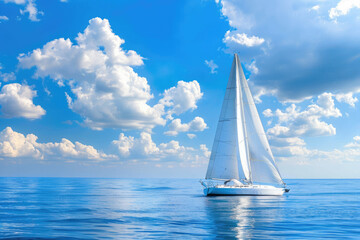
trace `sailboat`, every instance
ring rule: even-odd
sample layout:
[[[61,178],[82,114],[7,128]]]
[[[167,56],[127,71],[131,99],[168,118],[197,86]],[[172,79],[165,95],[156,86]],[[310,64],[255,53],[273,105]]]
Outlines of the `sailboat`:
[[[235,53],[232,65],[230,76],[228,82],[214,141],[205,179],[200,181],[204,188],[204,194],[208,196],[215,195],[274,195],[279,196],[289,191],[284,183],[277,167],[258,113],[238,56]]]

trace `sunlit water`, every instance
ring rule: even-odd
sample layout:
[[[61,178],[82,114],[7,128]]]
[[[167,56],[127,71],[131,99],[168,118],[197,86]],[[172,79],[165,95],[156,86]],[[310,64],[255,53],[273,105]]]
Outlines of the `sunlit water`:
[[[309,238],[360,239],[360,180],[286,180],[291,189],[290,193],[282,197],[242,197],[238,196],[224,197],[206,197],[202,195],[202,189],[197,179],[92,179],[70,178],[0,178],[0,238],[41,239],[203,239],[300,239]]]

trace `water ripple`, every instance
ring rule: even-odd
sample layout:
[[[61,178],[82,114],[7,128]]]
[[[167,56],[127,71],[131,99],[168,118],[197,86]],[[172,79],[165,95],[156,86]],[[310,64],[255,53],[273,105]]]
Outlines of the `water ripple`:
[[[360,180],[287,180],[291,193],[281,197],[204,197],[201,193],[201,187],[195,179],[113,179],[31,178],[0,178],[1,193],[0,198],[0,238],[13,240],[48,239],[150,239],[301,239],[308,238],[357,239],[360,233]]]

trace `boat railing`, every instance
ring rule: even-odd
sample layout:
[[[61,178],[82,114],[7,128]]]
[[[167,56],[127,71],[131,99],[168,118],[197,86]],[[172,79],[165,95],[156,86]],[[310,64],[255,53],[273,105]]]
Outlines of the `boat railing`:
[[[224,182],[219,180],[220,181],[213,180],[207,181],[199,180],[199,181],[204,188],[215,188],[220,186],[223,187],[225,186],[229,188],[233,187],[237,187],[236,186],[228,185],[224,184]]]

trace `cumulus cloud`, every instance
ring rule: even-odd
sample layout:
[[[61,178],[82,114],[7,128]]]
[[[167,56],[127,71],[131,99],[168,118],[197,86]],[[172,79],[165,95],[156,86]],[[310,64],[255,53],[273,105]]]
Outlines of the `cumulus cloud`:
[[[273,115],[272,110],[271,109],[267,109],[263,111],[263,115],[266,117],[272,117]]]
[[[336,130],[334,126],[323,121],[321,121],[321,118],[338,117],[342,116],[342,115],[339,109],[335,107],[334,101],[331,93],[324,93],[319,96],[317,100],[317,104],[312,104],[308,106],[306,110],[302,111],[294,104],[291,104],[284,112],[278,109],[273,114],[271,110],[266,110],[262,113],[266,116],[270,117],[274,114],[278,119],[278,124],[272,128],[268,129],[268,134],[279,137],[311,136],[327,136],[336,134]]]
[[[5,3],[13,3],[19,5],[25,5],[25,7],[24,9],[20,9],[20,13],[23,15],[27,13],[29,14],[29,19],[32,21],[39,21],[39,20],[38,16],[44,14],[43,12],[38,10],[36,6],[35,0],[4,0]]]
[[[20,133],[13,131],[9,126],[0,132],[0,157],[23,157],[42,158],[42,154],[39,149],[34,145],[36,145],[37,137],[33,134],[29,134],[26,136]]]
[[[107,159],[112,159],[117,158],[113,155],[109,155],[102,153],[97,150],[92,146],[83,144],[79,142],[72,143],[70,140],[64,138],[58,143],[51,143],[53,142],[45,143],[41,143],[37,142],[38,138],[36,135],[32,134],[24,135],[15,131],[10,127],[6,128],[0,132],[0,157],[20,158],[49,159],[53,158],[70,160],[75,159],[83,159],[94,160],[99,161]]]
[[[347,15],[351,9],[356,8],[360,8],[360,0],[340,0],[336,6],[336,7],[330,9],[329,12],[329,17],[332,19],[336,18],[343,15]]]
[[[222,7],[221,10],[223,16],[228,20],[229,24],[232,29],[227,31],[224,36],[223,41],[227,47],[227,51],[231,53],[235,52],[239,52],[243,53],[245,52],[253,54],[258,52],[256,48],[256,50],[253,48],[262,45],[266,40],[253,34],[253,36],[249,36],[249,32],[250,32],[255,23],[255,18],[249,15],[244,13],[241,8],[237,7],[237,2],[232,0],[220,1]],[[249,47],[252,50],[248,50]]]
[[[171,119],[173,114],[178,115],[188,110],[193,110],[197,108],[197,101],[202,98],[203,94],[201,91],[199,83],[195,80],[191,82],[178,81],[177,86],[164,91],[163,98],[159,100],[159,105],[169,107],[169,110],[167,112],[168,118]]]
[[[13,84],[8,84],[3,86],[0,93],[0,98],[1,112],[3,117],[8,118],[12,118],[21,117],[31,119],[37,119],[42,117],[46,112],[42,107],[33,103],[33,99],[36,95],[36,91],[31,89],[29,86],[16,83],[11,83]]]
[[[200,164],[206,164],[210,155],[206,145],[202,144],[198,149],[191,147],[186,147],[182,145],[177,141],[171,140],[170,142],[157,144],[153,142],[151,134],[146,132],[142,132],[139,138],[135,138],[131,136],[126,136],[122,133],[120,134],[119,139],[112,141],[113,145],[117,148],[120,155],[123,159],[136,160],[147,160],[169,162],[181,162],[189,164],[192,166]]]
[[[100,129],[108,127],[115,128],[132,129],[151,128],[157,125],[164,125],[165,121],[161,116],[163,112],[162,106],[151,106],[146,103],[153,97],[146,79],[140,76],[133,70],[132,66],[138,66],[143,64],[142,57],[132,50],[126,51],[120,47],[125,41],[113,33],[109,23],[107,19],[94,18],[89,21],[89,25],[83,33],[79,33],[76,39],[77,44],[73,44],[70,39],[56,39],[46,44],[40,49],[36,49],[27,54],[19,55],[19,65],[23,68],[36,67],[36,77],[44,78],[48,75],[60,85],[66,84],[70,86],[72,93],[67,95],[69,108],[83,117],[86,125],[94,129]]]
[[[166,113],[170,118],[172,114],[178,115],[190,109],[196,109],[196,103],[202,96],[199,83],[195,80],[191,82],[179,81],[177,85],[165,91],[159,103],[152,106],[147,103],[153,98],[146,78],[139,76],[132,67],[143,65],[143,58],[132,50],[126,51],[120,46],[125,42],[113,32],[107,19],[94,18],[90,20],[88,26],[83,33],[79,33],[75,44],[69,39],[60,38],[49,42],[42,47],[27,54],[21,54],[18,58],[20,68],[29,68],[36,67],[35,78],[44,78],[48,76],[53,79],[61,86],[68,85],[72,93],[66,93],[67,102],[70,109],[83,117],[85,125],[98,130],[105,128],[138,129],[148,130],[157,125],[164,125],[167,121],[162,117]]]
[[[216,69],[218,68],[218,65],[214,63],[214,62],[213,60],[207,61],[209,60],[205,60],[205,64],[211,69],[211,73],[213,74],[217,73]]]
[[[132,156],[136,155],[140,155],[144,156],[151,155],[158,153],[159,153],[159,149],[156,145],[152,140],[151,134],[146,132],[142,132],[140,135],[140,138],[135,139],[134,137],[130,136],[128,137],[121,133],[118,140],[114,140],[112,143],[116,146],[119,152],[122,156],[128,156],[131,154]]]
[[[247,34],[243,33],[239,33],[232,31],[228,30],[230,31],[227,31],[224,37],[223,41],[225,44],[230,45],[233,43],[246,46],[247,47],[251,47],[258,46],[264,43],[265,40],[256,36],[252,36],[248,37]]]
[[[14,72],[6,73],[2,73],[0,70],[0,81],[7,82],[16,80],[16,76],[15,76]]]
[[[209,151],[205,144],[201,144],[200,147],[200,148],[204,153],[205,156],[209,158],[211,154],[211,151]]]
[[[308,164],[314,161],[323,161],[352,162],[359,161],[360,157],[360,137],[354,137],[354,141],[346,145],[345,145],[343,149],[334,149],[326,151],[317,149],[311,149],[307,148],[305,143],[302,139],[298,138],[275,138],[270,137],[269,139],[274,155],[277,160],[284,161],[290,161],[294,162],[298,164]]]
[[[335,97],[338,102],[343,102],[348,104],[352,107],[355,107],[355,103],[359,101],[358,100],[357,97],[354,97],[352,92],[348,92],[350,93],[342,94],[336,94]]]
[[[254,59],[259,72],[250,76],[250,80],[254,85],[267,90],[264,94],[274,94],[282,101],[301,101],[307,98],[316,96],[324,92],[348,92],[360,89],[360,77],[359,58],[360,46],[358,42],[360,32],[353,29],[360,29],[360,21],[355,20],[355,16],[338,19],[341,24],[337,24],[328,17],[329,11],[333,2],[323,1],[318,2],[317,12],[308,10],[315,5],[308,1],[297,2],[291,1],[284,2],[279,0],[271,1],[263,0],[255,3],[251,1],[221,0],[221,12],[229,22],[229,26],[233,29],[230,33],[234,32],[248,36],[257,36],[261,32],[261,39],[267,40],[258,47],[246,47],[237,43],[238,48],[226,45],[231,53],[238,52],[243,61],[247,62]],[[357,1],[347,1],[352,6],[357,6]],[[264,13],[263,8],[273,9]]]
[[[304,140],[298,137],[293,137],[281,138],[271,135],[270,134],[269,141],[273,153],[276,158],[280,160],[284,160],[289,157],[298,156],[305,156],[310,154],[311,152],[308,148],[307,150],[306,144]]]
[[[168,126],[169,131],[165,132],[166,135],[175,136],[180,132],[185,132],[192,131],[196,132],[199,131],[203,131],[207,128],[207,124],[205,122],[203,118],[199,117],[195,117],[193,120],[188,123],[181,123],[181,120],[179,119],[174,119]]]
[[[344,161],[358,161],[360,154],[360,137],[355,135],[354,141],[344,146],[344,149],[335,149],[327,151],[308,148],[302,137],[326,136],[335,135],[336,131],[335,127],[331,124],[326,123],[323,119],[332,117],[336,118],[341,116],[340,110],[335,107],[334,99],[336,95],[329,93],[325,93],[318,96],[317,102],[307,106],[305,110],[302,110],[293,103],[283,111],[279,110],[273,111],[266,109],[263,113],[264,117],[277,118],[278,122],[271,128],[267,132],[268,137],[273,153],[277,160],[284,161],[292,161],[299,164],[307,164],[311,161],[318,160],[324,160],[328,161],[333,160],[341,162]]]
[[[222,15],[226,17],[228,21],[230,26],[236,29],[250,29],[254,26],[255,22],[255,18],[250,15],[243,13],[245,12],[241,9],[243,8],[238,7],[237,2],[236,0],[230,1],[226,1],[220,0],[222,1],[216,2],[218,3],[220,2],[222,7],[221,10]]]

